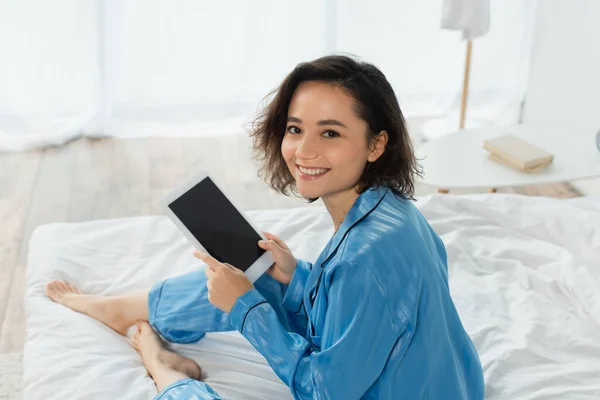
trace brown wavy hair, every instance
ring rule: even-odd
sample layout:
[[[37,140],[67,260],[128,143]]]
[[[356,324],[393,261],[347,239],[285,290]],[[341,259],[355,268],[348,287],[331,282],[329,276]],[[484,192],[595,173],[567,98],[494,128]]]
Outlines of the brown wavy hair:
[[[390,187],[402,197],[414,200],[414,176],[422,176],[422,171],[415,157],[411,140],[396,95],[383,73],[376,67],[353,56],[339,55],[331,55],[298,64],[279,86],[265,98],[267,104],[253,122],[250,134],[253,139],[254,156],[263,163],[258,175],[274,190],[286,195],[296,192],[295,181],[282,155],[281,148],[287,125],[288,110],[293,94],[300,83],[307,81],[323,82],[343,89],[356,100],[356,115],[368,124],[368,144],[372,144],[374,138],[383,130],[387,131],[388,139],[386,147],[382,155],[373,163],[368,162],[357,184],[357,189],[360,194],[372,187],[383,185]],[[313,203],[316,199],[307,199]]]

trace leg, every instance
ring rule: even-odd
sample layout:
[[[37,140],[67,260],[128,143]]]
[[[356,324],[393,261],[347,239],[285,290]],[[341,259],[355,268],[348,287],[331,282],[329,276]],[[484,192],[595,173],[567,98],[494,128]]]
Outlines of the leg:
[[[128,328],[133,325],[138,321],[148,319],[148,290],[137,291],[122,295],[114,296],[104,296],[85,294],[82,293],[76,288],[63,281],[52,281],[46,285],[46,294],[50,299],[71,309],[89,316],[103,323],[120,334],[125,335]]]
[[[178,381],[191,378],[197,380],[201,380],[201,370],[197,363],[192,360],[169,351],[164,348],[160,339],[147,322],[139,322],[137,325],[137,330],[132,338],[132,344],[137,351],[141,354],[144,364],[148,372],[153,379],[159,392],[163,391],[167,387]]]
[[[233,330],[228,314],[213,306],[208,299],[207,279],[203,269],[198,269],[179,276],[169,278],[154,285],[148,294],[149,317],[149,323],[163,338],[172,343],[190,343],[197,342],[208,332],[224,332]],[[306,333],[306,321],[302,324],[298,323],[296,314],[286,313],[281,304],[286,288],[267,274],[265,274],[255,282],[255,286],[265,298],[274,308],[280,318],[281,322],[286,328]]]

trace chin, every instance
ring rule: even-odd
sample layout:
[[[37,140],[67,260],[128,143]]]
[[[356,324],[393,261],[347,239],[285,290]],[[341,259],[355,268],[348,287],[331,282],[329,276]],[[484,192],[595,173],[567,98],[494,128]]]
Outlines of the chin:
[[[297,186],[297,190],[300,195],[304,198],[318,198],[322,197],[324,193],[322,190],[318,190],[315,188],[309,188]]]
[[[327,182],[310,182],[296,180],[296,191],[304,198],[321,198],[329,192]]]

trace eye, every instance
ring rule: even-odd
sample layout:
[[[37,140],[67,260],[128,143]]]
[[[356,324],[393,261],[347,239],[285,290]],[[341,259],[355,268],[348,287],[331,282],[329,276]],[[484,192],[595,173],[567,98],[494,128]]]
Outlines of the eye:
[[[299,134],[301,132],[299,128],[295,126],[290,126],[287,128],[287,132],[289,132],[291,134]]]
[[[332,130],[328,130],[323,133],[323,135],[327,138],[339,137],[340,136],[337,132]]]

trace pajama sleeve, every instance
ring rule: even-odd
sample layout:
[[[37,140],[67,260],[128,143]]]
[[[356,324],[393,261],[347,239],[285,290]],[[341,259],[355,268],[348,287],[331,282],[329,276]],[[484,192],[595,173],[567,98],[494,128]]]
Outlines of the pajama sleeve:
[[[299,313],[301,309],[303,298],[304,288],[312,267],[312,263],[302,260],[297,260],[297,264],[291,280],[289,284],[282,302],[283,308],[294,313]]]
[[[215,307],[208,301],[207,277],[202,269],[167,279],[158,283],[151,289],[148,299],[149,321],[153,328],[167,340],[174,343],[192,343],[198,341],[207,332],[220,332],[233,330],[229,315]],[[306,317],[283,309],[282,301],[288,287],[264,273],[254,284],[257,291],[272,305],[282,324],[292,331],[301,332],[306,332]]]
[[[251,290],[239,298],[231,311],[231,322],[267,360],[276,373],[290,388],[295,399],[349,399],[362,397],[379,377],[397,340],[401,340],[404,327],[397,326],[393,320],[383,290],[367,266],[352,263],[336,266],[327,294],[328,304],[324,320],[320,348],[311,346],[308,340],[300,335],[288,332],[280,324],[273,309],[256,290]]]

